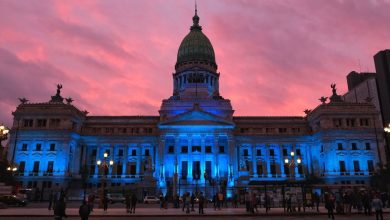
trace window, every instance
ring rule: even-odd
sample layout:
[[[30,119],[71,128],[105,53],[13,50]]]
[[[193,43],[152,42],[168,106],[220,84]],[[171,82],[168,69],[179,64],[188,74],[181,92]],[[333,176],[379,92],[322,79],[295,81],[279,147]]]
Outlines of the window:
[[[365,149],[367,150],[371,150],[371,148],[370,143],[366,142],[368,143],[365,143]]]
[[[60,125],[60,121],[62,120],[58,119],[50,119],[50,125],[48,126],[53,127],[59,127]]]
[[[188,161],[182,161],[181,177],[183,179],[187,179],[188,167]]]
[[[199,180],[200,178],[200,161],[193,161],[192,172],[192,178],[195,180]]]
[[[28,146],[25,142],[23,145],[22,143],[22,147],[21,151],[27,151],[27,146]]]
[[[54,161],[48,161],[47,172],[47,173],[52,174],[53,173],[54,165]]]
[[[349,127],[355,127],[356,123],[355,124],[355,119],[351,118],[347,118],[346,121],[346,125]]]
[[[38,143],[40,144],[36,144],[36,149],[34,150],[38,151],[41,151],[42,149],[42,144]]]
[[[270,167],[271,172],[272,176],[276,175],[276,165],[275,164],[271,164]]]
[[[211,176],[212,162],[210,161],[206,161],[205,171],[207,175],[208,178],[211,178]]]
[[[296,149],[296,154],[297,156],[301,156],[301,150],[300,149]]]
[[[243,154],[243,156],[248,156],[248,149],[244,149]]]
[[[241,128],[240,131],[242,133],[248,133],[249,132],[249,128]]]
[[[192,152],[201,152],[201,146],[192,146]]]
[[[45,119],[37,119],[37,127],[46,127],[46,124],[47,120]]]
[[[123,149],[119,149],[118,154],[118,156],[123,156]]]
[[[353,162],[354,167],[354,171],[357,172],[361,171],[360,170],[359,161],[355,160]]]
[[[225,150],[224,146],[219,146],[219,153],[225,153],[225,151],[224,148]]]
[[[352,143],[352,150],[357,150],[357,144],[356,143]]]
[[[132,149],[131,157],[132,156],[136,156],[137,155],[136,151],[137,153],[136,149]]]
[[[283,156],[288,156],[288,154],[287,149],[283,149]]]
[[[263,165],[261,163],[257,163],[257,175],[262,175],[263,173]]]
[[[343,150],[343,144],[341,143],[337,143],[337,150]]]
[[[19,166],[19,170],[18,168],[19,173],[23,174],[25,170],[25,166],[26,162],[24,161],[20,161]]]
[[[324,152],[324,148],[322,144],[321,147],[320,151],[321,153]]]
[[[300,128],[292,128],[292,132],[295,133],[299,133],[300,132]]]
[[[92,157],[96,157],[97,153],[97,150],[95,149],[93,149],[91,155]]]
[[[150,156],[150,152],[149,149],[145,149],[145,153],[144,151],[145,155],[146,156]]]
[[[261,153],[261,149],[257,149],[256,152],[256,156],[261,156],[262,154]]]
[[[345,161],[339,161],[340,172],[343,173],[347,172],[346,171],[345,165]]]
[[[188,153],[188,146],[182,146],[181,149],[181,153]]]
[[[360,125],[363,126],[369,126],[369,119],[365,118],[361,118],[363,119],[360,119]]]
[[[168,152],[169,154],[173,154],[174,152],[174,146],[169,146],[168,148]]]
[[[206,146],[205,148],[205,152],[208,153],[212,153],[212,147],[210,146]]]
[[[303,165],[302,164],[298,164],[298,174],[302,175],[303,173]]]
[[[41,162],[37,161],[34,161],[33,170],[34,173],[38,173],[39,171],[39,163]]]
[[[289,164],[284,164],[284,172],[286,176],[290,176],[290,168]]]
[[[48,150],[52,151],[55,151],[55,144],[53,143],[51,144],[50,145],[50,149]]]
[[[371,173],[375,172],[374,171],[374,165],[373,160],[368,160],[367,163],[368,167],[368,171]]]
[[[130,163],[130,175],[136,175],[137,166],[136,163]]]
[[[127,133],[127,128],[121,128],[120,131],[125,134]]]
[[[342,119],[333,119],[333,123],[335,127],[341,127],[342,125]]]
[[[94,175],[95,173],[95,165],[93,164],[91,164],[89,170],[89,175]]]
[[[33,120],[31,119],[24,119],[23,122],[23,127],[33,127]]]
[[[287,133],[287,128],[279,128],[279,133]]]
[[[269,152],[270,156],[275,156],[274,151],[274,149],[270,149]]]

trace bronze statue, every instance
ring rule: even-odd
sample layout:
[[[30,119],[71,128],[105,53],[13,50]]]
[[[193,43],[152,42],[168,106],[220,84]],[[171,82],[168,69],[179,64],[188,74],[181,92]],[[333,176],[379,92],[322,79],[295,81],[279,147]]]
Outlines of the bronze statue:
[[[336,84],[334,83],[331,84],[332,92],[334,94],[336,94]]]
[[[304,112],[307,116],[311,111],[310,109],[305,109]]]
[[[28,102],[29,100],[25,98],[18,98],[22,105],[23,104],[24,104]]]
[[[57,91],[56,96],[59,96],[61,91],[60,91],[62,88],[62,84],[57,84]]]
[[[321,104],[325,104],[328,98],[329,97],[326,97],[322,96],[319,100],[323,103]]]
[[[65,99],[67,103],[67,104],[71,104],[74,100],[70,97]]]

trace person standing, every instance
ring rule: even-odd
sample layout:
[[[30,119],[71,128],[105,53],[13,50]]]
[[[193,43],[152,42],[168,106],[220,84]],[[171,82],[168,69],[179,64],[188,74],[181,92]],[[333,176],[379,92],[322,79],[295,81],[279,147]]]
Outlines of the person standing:
[[[108,206],[108,200],[107,195],[104,195],[103,200],[103,208],[104,212],[107,212]]]
[[[382,208],[383,210],[383,204],[381,200],[379,199],[378,195],[375,195],[373,200],[372,201],[372,207],[374,208],[376,215],[376,220],[379,220],[379,216],[380,218],[380,220],[384,220],[383,219],[383,213]]]
[[[138,200],[136,195],[135,194],[134,192],[131,197],[131,202],[130,213],[136,214],[135,213],[135,212],[137,201]]]
[[[316,191],[314,195],[314,200],[316,207],[316,211],[319,212],[320,195],[319,197],[319,195]]]
[[[204,214],[204,210],[205,196],[204,198],[202,191],[199,196],[199,214]]]
[[[330,194],[326,194],[325,201],[325,208],[326,208],[328,212],[328,216],[329,220],[331,217],[333,220],[335,219],[334,214],[334,207],[335,209],[334,203],[334,199],[332,195]]]
[[[90,207],[90,211],[93,212],[95,197],[96,196],[92,193],[88,195],[88,204]]]
[[[185,196],[185,201],[184,199],[185,203],[186,209],[186,214],[189,214],[190,212],[190,194],[188,191]]]
[[[84,200],[82,204],[79,208],[79,215],[81,218],[81,220],[88,220],[89,214],[90,216],[90,208],[88,204],[87,204],[85,200]]]
[[[49,196],[49,201],[48,210],[51,210],[53,206],[53,201],[54,195],[52,190],[51,189]]]
[[[54,210],[54,219],[57,220],[62,220],[62,217],[67,217],[66,212],[65,214],[66,205],[64,199],[64,198],[62,195],[59,200],[56,203]]]
[[[129,194],[127,194],[125,198],[126,209],[126,213],[130,213],[131,199]]]
[[[236,192],[233,196],[233,208],[238,208],[238,195]]]
[[[195,202],[195,196],[193,192],[190,199],[191,205],[191,210],[192,212],[196,210],[194,208]]]

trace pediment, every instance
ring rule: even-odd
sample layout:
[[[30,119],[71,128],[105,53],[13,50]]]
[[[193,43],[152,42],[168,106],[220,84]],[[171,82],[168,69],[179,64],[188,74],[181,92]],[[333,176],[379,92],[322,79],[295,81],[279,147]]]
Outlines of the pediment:
[[[159,125],[160,128],[176,126],[202,126],[219,127],[223,127],[230,128],[234,127],[234,123],[232,122],[219,117],[216,115],[203,111],[204,110],[193,108],[195,109],[185,112],[165,121],[161,122]]]

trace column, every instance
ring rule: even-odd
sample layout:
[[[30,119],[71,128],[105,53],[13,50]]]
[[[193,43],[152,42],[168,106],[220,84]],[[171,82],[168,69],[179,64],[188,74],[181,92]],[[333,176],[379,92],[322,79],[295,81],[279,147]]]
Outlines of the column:
[[[250,174],[254,176],[254,177],[258,177],[257,176],[256,168],[257,170],[256,163],[256,159],[255,150],[256,152],[255,148],[255,144],[251,144],[251,148],[250,146],[251,152],[251,163],[252,169],[250,170]]]

